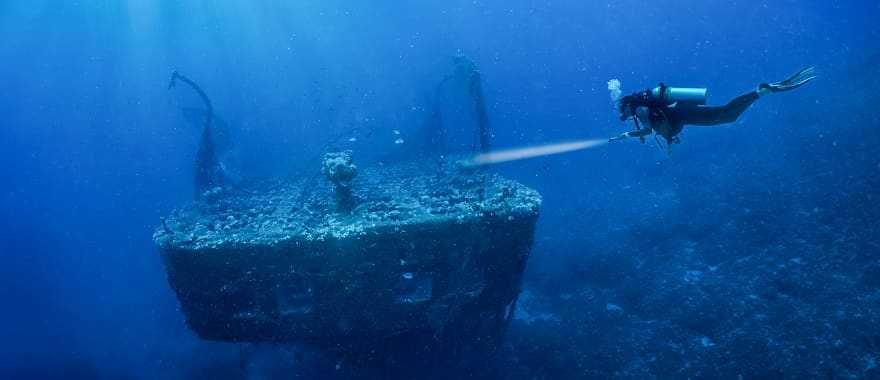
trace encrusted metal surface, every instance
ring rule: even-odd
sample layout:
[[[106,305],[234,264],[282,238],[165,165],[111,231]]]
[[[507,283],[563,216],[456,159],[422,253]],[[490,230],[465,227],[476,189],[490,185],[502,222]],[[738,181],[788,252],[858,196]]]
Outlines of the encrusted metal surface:
[[[492,174],[459,171],[452,163],[426,170],[424,166],[410,164],[367,168],[352,184],[358,204],[350,213],[336,213],[332,188],[323,177],[308,179],[266,182],[231,192],[217,188],[203,201],[175,211],[165,221],[166,228],[160,226],[154,235],[155,241],[161,246],[190,249],[210,249],[260,245],[272,246],[290,240],[323,240],[330,237],[340,239],[372,233],[394,233],[386,230],[411,225],[452,221],[463,223],[489,215],[502,215],[511,219],[536,216],[541,202],[540,194],[518,183]]]

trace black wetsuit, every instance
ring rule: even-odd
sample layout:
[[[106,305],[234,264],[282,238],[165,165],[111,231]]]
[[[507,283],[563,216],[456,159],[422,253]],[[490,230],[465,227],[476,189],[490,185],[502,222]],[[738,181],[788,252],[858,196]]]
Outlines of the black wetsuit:
[[[755,90],[735,98],[723,106],[708,106],[679,103],[672,106],[654,107],[649,107],[648,120],[639,119],[646,127],[628,134],[634,137],[640,137],[648,135],[653,131],[664,137],[670,142],[674,140],[676,135],[680,133],[685,125],[709,126],[734,122],[746,109],[760,97]]]

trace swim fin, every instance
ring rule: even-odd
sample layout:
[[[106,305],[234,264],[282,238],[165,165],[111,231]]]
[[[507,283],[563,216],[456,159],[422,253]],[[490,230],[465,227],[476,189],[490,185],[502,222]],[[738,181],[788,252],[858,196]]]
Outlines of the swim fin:
[[[789,91],[798,88],[815,79],[816,80],[815,69],[812,65],[801,70],[790,77],[782,81],[771,83],[763,83],[759,85],[758,92],[761,93],[772,93]]]

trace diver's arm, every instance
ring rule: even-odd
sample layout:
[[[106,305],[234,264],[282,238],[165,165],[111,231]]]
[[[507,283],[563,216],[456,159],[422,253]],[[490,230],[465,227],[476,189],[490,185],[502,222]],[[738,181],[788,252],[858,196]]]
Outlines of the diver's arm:
[[[627,132],[628,137],[642,137],[650,135],[653,131],[651,127],[646,127],[638,130]]]
[[[610,138],[609,141],[613,141],[620,140],[630,137],[643,137],[651,134],[653,129],[647,127],[637,130],[627,132],[615,137]]]

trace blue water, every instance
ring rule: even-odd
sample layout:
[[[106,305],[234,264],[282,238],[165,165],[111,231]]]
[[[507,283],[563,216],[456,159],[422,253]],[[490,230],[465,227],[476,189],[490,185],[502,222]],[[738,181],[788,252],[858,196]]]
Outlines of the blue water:
[[[880,186],[880,125],[876,111],[880,95],[880,3],[868,1],[576,1],[546,2],[511,0],[420,2],[378,1],[10,1],[0,5],[0,377],[22,379],[331,378],[345,372],[306,349],[292,361],[289,347],[251,347],[254,359],[241,374],[239,345],[201,341],[186,326],[151,237],[161,216],[193,199],[193,164],[200,134],[181,117],[180,108],[202,105],[191,91],[166,89],[173,69],[198,80],[236,136],[242,172],[252,178],[299,175],[314,167],[325,143],[342,133],[359,139],[336,144],[354,150],[363,164],[402,158],[425,116],[424,99],[460,54],[471,58],[481,71],[495,147],[516,147],[575,139],[608,138],[632,127],[617,120],[605,82],[618,77],[627,93],[662,83],[710,88],[710,103],[717,104],[809,65],[816,65],[821,77],[801,89],[760,99],[740,120],[724,127],[687,127],[671,153],[633,140],[584,151],[499,165],[491,169],[536,189],[545,197],[518,317],[494,366],[498,378],[671,378],[880,377]],[[471,130],[459,129],[450,135],[450,153],[472,152]]]

